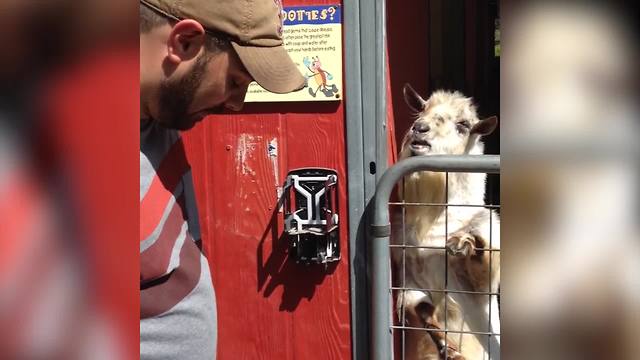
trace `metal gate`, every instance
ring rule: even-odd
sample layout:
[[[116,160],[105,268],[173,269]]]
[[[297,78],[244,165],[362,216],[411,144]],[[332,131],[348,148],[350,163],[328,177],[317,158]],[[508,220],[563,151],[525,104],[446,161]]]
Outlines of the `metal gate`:
[[[371,315],[372,337],[370,343],[370,351],[372,359],[388,360],[393,358],[392,353],[394,333],[398,331],[404,345],[404,335],[407,330],[419,330],[427,332],[452,333],[463,333],[493,337],[500,336],[499,332],[458,331],[448,330],[446,314],[444,320],[444,329],[434,329],[410,327],[403,323],[393,325],[392,317],[395,312],[391,301],[394,290],[399,291],[414,290],[432,292],[452,293],[458,291],[449,289],[445,282],[445,289],[419,289],[406,287],[403,281],[400,287],[391,287],[390,258],[390,248],[397,248],[405,252],[407,248],[429,248],[420,246],[403,245],[390,245],[391,231],[390,206],[443,206],[447,209],[451,207],[485,207],[489,213],[493,209],[498,209],[500,205],[470,204],[448,204],[448,197],[444,204],[413,203],[409,204],[401,202],[391,203],[390,196],[397,183],[406,175],[419,171],[445,172],[447,180],[449,172],[466,173],[499,173],[500,157],[496,155],[435,155],[414,157],[399,162],[386,171],[377,186],[372,217],[369,225],[371,248],[371,276],[372,298]],[[467,291],[464,293],[486,296],[498,296],[499,292],[477,292]],[[444,261],[445,280],[447,279],[448,261]],[[447,257],[446,248],[430,248],[442,250]],[[489,246],[489,251],[500,251]],[[489,346],[489,355],[493,359],[492,352]],[[446,355],[447,347],[445,342],[444,350]],[[402,357],[404,360],[404,347],[403,345]],[[446,295],[445,297],[445,315],[446,313]]]

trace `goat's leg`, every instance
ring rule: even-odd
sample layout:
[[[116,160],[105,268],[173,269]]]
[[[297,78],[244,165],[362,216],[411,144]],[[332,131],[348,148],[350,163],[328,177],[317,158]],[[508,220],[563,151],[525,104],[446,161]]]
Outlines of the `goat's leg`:
[[[427,332],[423,330],[409,329],[403,331],[404,340],[403,359],[410,360],[441,360],[439,354],[437,347]],[[416,313],[417,305],[422,303],[429,304],[431,301],[428,294],[422,291],[408,290],[399,291],[396,304],[399,323],[412,328],[424,328],[424,321],[421,314]]]
[[[426,302],[422,302],[416,305],[415,310],[416,314],[422,319],[423,325],[428,331],[429,336],[435,344],[438,353],[441,360],[465,360],[465,357],[457,350],[458,346],[454,341],[447,337],[446,332],[442,331],[443,326],[434,318],[435,307],[431,304]]]
[[[498,292],[498,287],[500,276],[500,253],[496,251],[489,251],[489,242],[482,236],[475,233],[463,233],[454,234],[447,242],[447,251],[451,256],[449,260],[450,268],[455,275],[460,290],[477,292],[480,294],[474,295],[465,294],[459,298],[462,307],[469,310],[476,309],[469,312],[466,321],[471,331],[481,331],[500,332],[499,315],[496,296],[485,294]],[[499,352],[500,346],[499,337],[489,337],[489,343],[482,344],[487,355],[491,349],[491,359],[500,359]]]
[[[434,316],[434,312],[435,308],[432,304],[429,295],[424,292],[409,290],[399,293],[397,301],[397,309],[400,322],[407,326],[417,328],[425,328],[428,330],[406,330],[406,359],[416,360],[421,359],[458,360],[466,360],[457,350],[459,346],[449,338],[447,338],[443,328]]]
[[[476,244],[475,237],[468,233],[460,233],[454,235],[447,240],[446,245],[447,252],[452,256],[457,257],[468,257],[474,254],[476,248]]]
[[[483,291],[488,292],[498,290],[490,288],[493,281],[499,274],[499,254],[488,251],[488,242],[480,235],[468,233],[454,234],[447,242],[446,247],[449,254],[454,257],[452,260],[454,269],[461,279],[464,279],[470,288],[465,290],[474,291]]]

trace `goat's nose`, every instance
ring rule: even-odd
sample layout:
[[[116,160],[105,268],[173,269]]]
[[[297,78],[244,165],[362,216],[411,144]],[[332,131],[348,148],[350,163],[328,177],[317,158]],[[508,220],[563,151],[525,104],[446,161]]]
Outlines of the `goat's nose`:
[[[430,126],[426,123],[421,123],[415,123],[412,128],[413,131],[416,132],[421,133],[425,133],[429,131],[430,130]]]

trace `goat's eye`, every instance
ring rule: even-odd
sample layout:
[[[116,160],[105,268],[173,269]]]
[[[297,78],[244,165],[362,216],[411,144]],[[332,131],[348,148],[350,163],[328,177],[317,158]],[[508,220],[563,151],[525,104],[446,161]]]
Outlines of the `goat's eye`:
[[[471,126],[469,122],[465,120],[466,121],[461,121],[456,124],[456,128],[458,132],[458,133],[463,134],[467,134],[465,133],[469,132]]]

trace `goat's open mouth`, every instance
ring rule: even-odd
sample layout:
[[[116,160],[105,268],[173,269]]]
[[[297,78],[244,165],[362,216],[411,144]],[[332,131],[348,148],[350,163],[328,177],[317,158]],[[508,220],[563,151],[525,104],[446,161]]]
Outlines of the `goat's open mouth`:
[[[428,141],[424,140],[418,140],[416,139],[410,143],[410,147],[411,151],[415,154],[420,154],[428,152],[431,148],[431,144]]]

